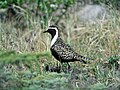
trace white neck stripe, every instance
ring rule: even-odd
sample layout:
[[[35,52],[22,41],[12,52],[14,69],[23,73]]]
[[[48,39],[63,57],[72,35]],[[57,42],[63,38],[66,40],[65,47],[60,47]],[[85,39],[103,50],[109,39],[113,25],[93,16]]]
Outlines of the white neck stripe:
[[[52,46],[56,41],[58,37],[58,29],[56,28],[48,28],[51,29],[55,29],[56,33],[51,42],[51,46],[50,44],[51,48]]]

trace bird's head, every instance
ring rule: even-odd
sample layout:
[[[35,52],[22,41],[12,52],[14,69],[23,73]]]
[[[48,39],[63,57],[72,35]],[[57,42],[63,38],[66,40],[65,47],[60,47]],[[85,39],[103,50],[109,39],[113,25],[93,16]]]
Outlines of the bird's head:
[[[51,34],[52,38],[52,40],[55,36],[58,37],[58,32],[59,34],[58,29],[57,27],[52,25],[53,26],[49,26],[46,32],[45,30],[43,33],[47,33]]]

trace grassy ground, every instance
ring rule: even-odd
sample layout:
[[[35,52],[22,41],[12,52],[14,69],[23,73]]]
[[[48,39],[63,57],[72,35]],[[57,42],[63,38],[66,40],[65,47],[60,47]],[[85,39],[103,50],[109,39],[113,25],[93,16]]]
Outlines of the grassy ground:
[[[79,89],[86,90],[86,89],[91,90],[119,90],[120,88],[120,69],[118,61],[120,60],[120,22],[119,13],[115,11],[112,10],[111,18],[108,20],[99,21],[97,24],[83,24],[79,21],[76,19],[75,15],[68,15],[70,16],[61,20],[61,21],[64,27],[63,28],[61,24],[59,25],[61,33],[62,38],[74,48],[74,50],[82,55],[94,59],[89,62],[89,63],[85,65],[79,62],[75,62],[71,63],[70,62],[71,68],[68,72],[65,64],[63,67],[63,72],[59,73],[55,72],[50,72],[52,71],[56,71],[57,64],[61,65],[51,56],[50,50],[49,52],[50,38],[48,34],[44,35],[42,32],[48,27],[44,28],[41,28],[40,22],[41,23],[39,18],[29,18],[29,23],[25,24],[27,26],[23,27],[22,26],[23,24],[20,25],[20,27],[15,27],[15,26],[17,22],[11,21],[13,22],[0,23],[0,68],[1,66],[0,73],[0,89],[5,90],[3,89],[14,90],[18,89],[43,90],[48,90],[46,89],[53,90],[75,90]],[[47,68],[49,64],[49,71]]]

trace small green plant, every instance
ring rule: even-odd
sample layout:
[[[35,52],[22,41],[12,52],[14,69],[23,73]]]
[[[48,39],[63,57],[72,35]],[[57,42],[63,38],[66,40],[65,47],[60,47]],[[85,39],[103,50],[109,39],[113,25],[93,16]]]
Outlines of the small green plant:
[[[112,55],[114,56],[110,56],[108,59],[108,62],[112,64],[113,64],[118,61],[120,60],[120,56],[116,55]]]
[[[116,68],[120,67],[119,66],[118,61],[120,60],[120,56],[116,55],[113,55],[108,58],[108,63],[110,68],[115,65]]]

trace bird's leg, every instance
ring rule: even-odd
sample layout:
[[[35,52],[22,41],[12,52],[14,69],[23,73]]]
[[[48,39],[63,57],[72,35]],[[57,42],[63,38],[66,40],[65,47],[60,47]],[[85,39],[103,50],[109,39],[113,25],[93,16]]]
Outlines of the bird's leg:
[[[61,65],[58,61],[57,63],[57,65],[56,69],[59,74],[61,71]]]
[[[67,63],[67,72],[69,72],[70,68],[70,66],[68,62]]]
[[[62,61],[60,65],[61,65],[61,72],[65,71],[63,70],[64,68],[63,69],[64,65]]]
[[[68,69],[70,69],[70,66],[68,62],[67,61]]]

